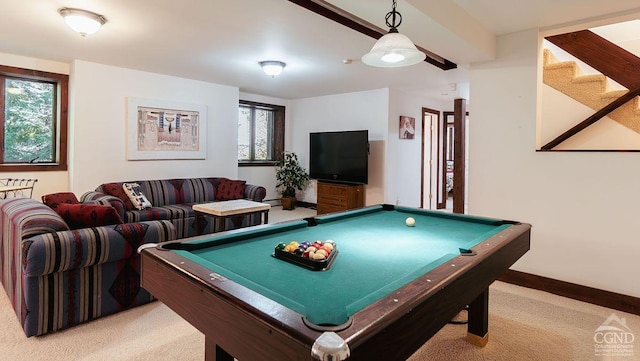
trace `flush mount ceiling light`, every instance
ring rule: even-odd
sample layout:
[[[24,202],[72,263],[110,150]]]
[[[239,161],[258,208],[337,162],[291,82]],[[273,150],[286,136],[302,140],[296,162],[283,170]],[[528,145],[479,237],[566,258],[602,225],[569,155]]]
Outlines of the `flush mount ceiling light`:
[[[426,54],[418,50],[408,37],[398,32],[397,27],[399,27],[402,21],[402,17],[400,13],[396,11],[396,0],[393,0],[392,7],[392,11],[386,14],[386,25],[390,27],[389,32],[380,38],[369,52],[362,57],[362,61],[367,65],[379,67],[402,67],[416,64],[422,61],[426,58]]]
[[[101,26],[105,24],[107,20],[104,16],[85,10],[69,8],[62,8],[58,10],[59,14],[63,17],[66,23],[70,28],[79,33],[83,37],[89,34],[93,34],[99,30]]]
[[[283,70],[286,65],[284,62],[278,61],[262,61],[259,63],[265,73],[270,76],[275,78],[275,76],[279,75]]]

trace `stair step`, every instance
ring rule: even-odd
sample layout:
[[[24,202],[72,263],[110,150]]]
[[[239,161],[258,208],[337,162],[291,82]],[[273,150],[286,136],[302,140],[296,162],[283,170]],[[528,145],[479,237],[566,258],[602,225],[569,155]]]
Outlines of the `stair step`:
[[[596,83],[602,83],[604,84],[607,80],[606,76],[605,76],[601,74],[593,74],[591,75],[584,75],[577,77],[576,77],[571,81],[575,84]]]
[[[601,94],[601,98],[607,102],[607,104],[613,101],[622,96],[628,92],[628,90],[615,90],[611,91]],[[621,107],[629,107],[635,114],[640,114],[640,97],[637,96]]]
[[[544,66],[547,66],[549,64],[557,63],[558,61],[554,54],[549,50],[548,49],[544,49],[543,52],[543,62]]]
[[[628,92],[628,90],[611,90],[613,91],[606,92],[601,95],[603,99],[610,99],[614,100],[622,96]]]
[[[593,74],[583,75],[582,71],[575,61],[568,61],[558,62],[556,57],[547,49],[544,49],[543,57],[544,65],[544,70],[543,75],[544,83],[549,85],[567,95],[597,111],[628,92],[628,90],[609,90],[609,80],[604,74]],[[640,97],[636,97],[609,114],[609,117],[628,128],[640,133]]]
[[[558,62],[552,63],[545,65],[545,69],[548,70],[552,70],[568,68],[573,69],[578,69],[578,67],[576,63],[572,61],[568,61],[566,62]]]

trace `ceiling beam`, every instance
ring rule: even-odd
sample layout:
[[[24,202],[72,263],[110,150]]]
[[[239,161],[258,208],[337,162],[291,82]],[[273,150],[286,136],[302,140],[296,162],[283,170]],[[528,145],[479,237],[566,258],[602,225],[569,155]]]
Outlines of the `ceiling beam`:
[[[289,0],[289,1],[315,13],[377,40],[388,32],[333,5],[322,0]],[[457,68],[456,64],[438,55],[416,45],[418,49],[426,54],[425,62],[429,63],[443,70],[449,70]]]

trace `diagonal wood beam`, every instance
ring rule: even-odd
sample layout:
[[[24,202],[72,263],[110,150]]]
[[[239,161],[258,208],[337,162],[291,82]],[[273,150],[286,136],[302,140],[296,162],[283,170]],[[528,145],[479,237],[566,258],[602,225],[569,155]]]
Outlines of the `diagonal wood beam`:
[[[630,91],[601,109],[585,120],[570,129],[553,140],[542,147],[541,150],[551,150],[574,135],[578,133],[599,120],[608,114],[634,98],[640,94],[640,87],[632,91]]]
[[[386,31],[333,5],[322,0],[289,0],[289,1],[315,13],[329,19],[377,40],[387,33]],[[443,70],[449,70],[457,68],[456,64],[438,55],[416,45],[416,47],[427,55],[425,61]]]
[[[632,53],[588,30],[584,30],[575,32],[546,37],[544,38],[597,70],[601,73],[622,85],[628,89],[635,89],[640,87],[640,58]]]

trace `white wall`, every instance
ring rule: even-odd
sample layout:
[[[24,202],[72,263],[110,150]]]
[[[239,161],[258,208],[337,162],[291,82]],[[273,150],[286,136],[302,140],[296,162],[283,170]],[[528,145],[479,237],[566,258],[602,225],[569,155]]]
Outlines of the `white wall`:
[[[70,189],[79,195],[105,182],[135,180],[190,177],[220,176],[234,179],[238,177],[237,157],[237,146],[238,88],[145,72],[74,60],[71,71],[70,94],[70,141]],[[207,155],[205,160],[169,160],[127,161],[126,156],[127,122],[126,97],[135,97],[186,103],[203,104],[207,106]]]
[[[40,199],[42,195],[57,192],[68,189],[68,171],[48,171],[46,172],[0,172],[0,178],[23,178],[38,179],[34,187],[33,196],[34,199]],[[0,53],[0,64],[8,66],[30,69],[68,75],[70,71],[70,66],[68,63],[58,62],[4,53]]]
[[[396,204],[413,207],[419,207],[421,199],[421,170],[423,166],[421,157],[423,128],[422,127],[422,107],[428,108],[440,111],[453,109],[453,102],[449,103],[447,108],[443,109],[446,105],[441,101],[397,90],[391,90],[389,100],[388,138],[387,155],[387,178],[385,203]],[[411,140],[399,138],[399,116],[407,116],[415,118],[416,126],[415,138]],[[430,139],[425,139],[425,156],[427,163],[431,146]],[[431,176],[429,167],[426,167],[424,176],[426,180]],[[429,208],[429,204],[424,204],[424,208]],[[423,191],[428,194],[429,188]]]
[[[512,269],[637,297],[640,293],[637,277],[640,272],[638,232],[636,228],[640,198],[636,180],[640,178],[637,153],[563,152],[535,152],[536,138],[537,96],[540,76],[537,62],[540,45],[537,31],[527,31],[499,37],[498,56],[495,61],[472,65],[470,73],[473,112],[470,117],[469,146],[469,213],[517,220],[533,224],[531,249]]]
[[[553,140],[567,130],[580,123],[593,114],[594,110],[545,84],[542,88],[542,100],[539,121],[539,137],[541,141],[539,145],[542,146]],[[637,150],[640,143],[640,134],[606,116],[563,142],[554,148],[558,150],[594,149],[615,150]]]
[[[265,200],[272,200],[280,198],[280,194],[276,191],[275,166],[266,166],[244,167],[238,168],[238,179],[246,180],[250,184],[262,185],[266,190]],[[285,99],[271,97],[248,93],[240,92],[240,100],[250,101],[282,106],[286,106],[285,117],[285,150],[291,141],[292,125],[291,116],[290,101]]]
[[[286,148],[297,153],[303,166],[308,170],[309,158],[309,132],[352,130],[368,130],[370,146],[369,167],[369,183],[365,188],[365,203],[369,205],[384,202],[384,185],[386,181],[385,160],[388,120],[388,109],[389,89],[380,89],[375,90],[293,100],[291,116],[292,130],[290,141]],[[312,203],[316,203],[316,195],[315,182],[311,182],[301,200]]]

